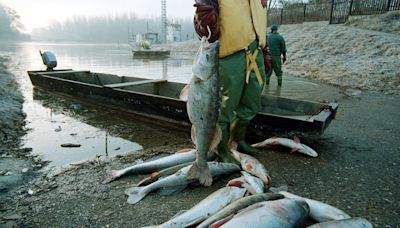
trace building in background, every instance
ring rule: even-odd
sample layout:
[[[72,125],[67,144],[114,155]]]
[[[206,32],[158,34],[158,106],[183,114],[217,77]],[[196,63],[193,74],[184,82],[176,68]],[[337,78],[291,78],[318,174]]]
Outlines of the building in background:
[[[173,23],[169,23],[167,27],[167,35],[166,39],[167,43],[175,42],[179,42],[182,41],[181,32],[181,25],[179,24]]]

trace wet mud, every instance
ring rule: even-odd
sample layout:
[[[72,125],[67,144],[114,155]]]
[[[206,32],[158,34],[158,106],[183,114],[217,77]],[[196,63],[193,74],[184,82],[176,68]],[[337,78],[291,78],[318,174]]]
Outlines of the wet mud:
[[[399,213],[399,181],[400,143],[397,139],[400,132],[398,114],[400,110],[400,97],[366,92],[354,95],[339,90],[337,96],[340,106],[336,118],[322,137],[310,139],[302,139],[304,143],[310,146],[320,153],[318,158],[312,158],[297,154],[291,154],[287,148],[273,148],[263,149],[261,153],[255,156],[267,167],[273,180],[273,187],[287,186],[289,191],[302,196],[326,202],[343,210],[354,217],[365,217],[377,227],[396,227],[400,224]],[[167,155],[192,145],[187,134],[182,134],[174,144],[160,145],[159,140],[153,138],[154,146],[149,146],[138,152],[102,161],[96,160],[86,162],[54,174],[44,174],[29,183],[26,188],[31,190],[32,196],[26,191],[21,195],[13,213],[21,217],[14,224],[18,226],[53,226],[60,223],[62,227],[81,226],[112,227],[138,227],[159,224],[167,220],[180,211],[188,209],[213,192],[226,184],[228,180],[240,174],[235,174],[216,181],[212,186],[207,188],[200,186],[188,188],[175,196],[161,196],[153,192],[136,205],[129,205],[124,190],[141,180],[146,175],[128,176],[107,184],[102,184],[112,169],[120,169],[145,160]],[[146,130],[141,132],[146,136]]]

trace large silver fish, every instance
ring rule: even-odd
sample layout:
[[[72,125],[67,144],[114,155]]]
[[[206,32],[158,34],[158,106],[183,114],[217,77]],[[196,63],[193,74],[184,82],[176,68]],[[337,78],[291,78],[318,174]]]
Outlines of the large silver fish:
[[[230,216],[232,216],[238,212],[239,211],[249,206],[262,201],[275,200],[284,198],[284,196],[279,194],[267,193],[262,193],[264,194],[260,194],[244,197],[239,199],[233,202],[204,221],[197,226],[197,228],[205,228],[212,227],[211,225],[215,223],[216,223],[216,227],[218,224],[217,220],[222,222],[225,219]]]
[[[207,154],[217,146],[220,141],[221,135],[221,131],[218,124],[218,120],[220,112],[220,106],[221,100],[218,68],[219,64],[219,42],[208,43],[207,38],[203,37],[201,41],[201,45],[194,62],[192,70],[193,75],[188,87],[187,113],[192,124],[192,140],[196,146],[197,153],[195,162],[189,171],[190,176],[198,179],[201,184],[209,187],[212,183],[212,177],[207,165]]]
[[[310,217],[319,222],[325,222],[335,220],[340,220],[344,219],[351,218],[348,214],[341,210],[337,208],[322,202],[315,200],[302,197],[296,195],[285,191],[279,191],[278,193],[283,195],[287,198],[296,199],[301,199],[306,201],[310,208]]]
[[[347,219],[332,221],[314,224],[314,225],[307,227],[310,228],[349,228],[347,227],[356,228],[373,228],[373,225],[367,220],[363,218],[351,218]]]
[[[196,157],[196,149],[192,149],[184,152],[180,152],[164,157],[154,160],[134,165],[123,169],[117,170],[112,170],[110,176],[102,183],[107,183],[117,179],[123,176],[134,174],[147,174],[155,172],[170,167],[181,164],[194,161]]]
[[[169,195],[177,193],[181,191],[186,188],[188,184],[196,182],[196,179],[193,179],[188,176],[188,172],[192,165],[183,168],[174,174],[158,180],[146,186],[140,187],[133,187],[125,190],[125,193],[129,196],[127,202],[131,204],[135,204],[145,197],[150,192],[161,189],[159,193],[165,195]],[[219,176],[228,174],[239,171],[240,167],[237,164],[227,163],[210,162],[206,165],[208,165],[211,176]]]
[[[242,188],[232,187],[223,187],[210,195],[201,201],[196,205],[187,211],[158,226],[153,227],[166,228],[166,227],[173,228],[171,227],[177,228],[186,227],[194,225],[199,223],[203,221],[212,215],[219,211],[232,202],[240,198],[245,194],[246,190]]]
[[[309,211],[308,205],[304,200],[286,199],[278,199],[280,200],[267,201],[254,204],[246,208],[242,211],[237,214],[231,219],[221,226],[219,227],[233,227],[231,228],[242,227],[260,228],[271,227],[288,228],[299,227],[304,222],[308,215]]]

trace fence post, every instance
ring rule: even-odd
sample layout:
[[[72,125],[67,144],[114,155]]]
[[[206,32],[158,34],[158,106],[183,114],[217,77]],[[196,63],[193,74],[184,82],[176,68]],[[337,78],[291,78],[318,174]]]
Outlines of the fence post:
[[[391,4],[391,0],[388,0],[387,7],[387,11],[391,10],[390,9]]]
[[[351,0],[350,3],[349,16],[353,15],[352,14],[352,12],[353,0]]]
[[[303,22],[306,21],[306,10],[307,4],[304,4],[304,13]]]
[[[332,24],[333,15],[334,5],[334,0],[332,0],[331,3],[331,9],[330,18],[330,22],[328,23]]]
[[[283,14],[284,6],[282,6],[281,12],[281,16],[280,20],[281,19],[280,23],[282,26],[283,22]]]

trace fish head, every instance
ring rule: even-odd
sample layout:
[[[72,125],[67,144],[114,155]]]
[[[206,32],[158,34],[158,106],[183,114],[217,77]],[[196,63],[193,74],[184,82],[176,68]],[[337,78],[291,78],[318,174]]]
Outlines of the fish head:
[[[218,71],[219,59],[219,43],[218,41],[211,43],[210,43],[203,37],[201,41],[201,45],[195,57],[194,63],[192,67],[192,71],[195,78],[202,80],[208,80],[212,75],[216,75]]]

